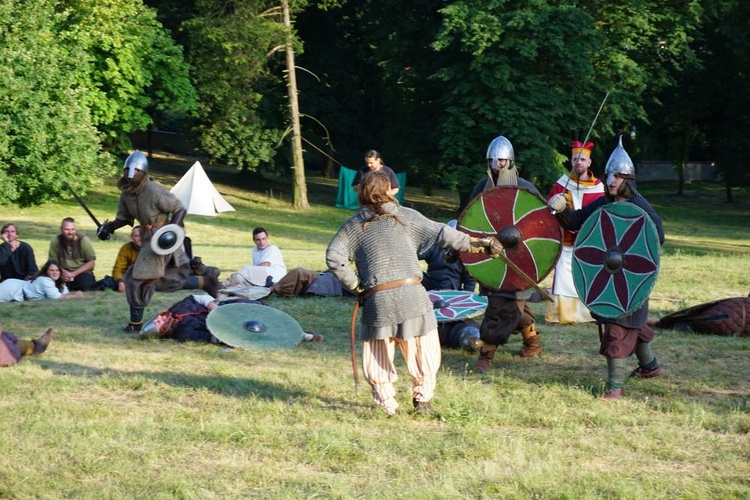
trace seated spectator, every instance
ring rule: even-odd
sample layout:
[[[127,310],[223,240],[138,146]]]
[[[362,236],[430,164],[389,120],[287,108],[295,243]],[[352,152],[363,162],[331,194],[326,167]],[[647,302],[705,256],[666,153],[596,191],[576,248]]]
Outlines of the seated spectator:
[[[68,288],[63,280],[61,268],[58,262],[54,260],[49,260],[42,268],[34,279],[29,281],[14,279],[9,279],[0,283],[0,302],[51,299],[60,299],[77,298],[85,296],[80,290],[73,293],[68,293]]]
[[[124,275],[128,268],[135,263],[137,257],[142,245],[141,234],[141,226],[137,225],[132,228],[131,233],[131,241],[122,245],[119,251],[114,265],[112,271],[112,278],[116,287],[116,291],[121,292],[125,291]]]
[[[449,248],[445,249],[435,246],[434,245],[418,257],[422,260],[426,261],[428,265],[427,271],[423,274],[422,283],[426,290],[462,290],[474,293],[476,286],[476,281],[467,271],[459,259],[457,251]],[[446,224],[455,229],[457,224],[457,220],[451,220]]]
[[[48,260],[55,260],[59,262],[62,270],[62,278],[71,291],[85,291],[93,289],[97,283],[93,272],[96,261],[96,255],[92,244],[88,237],[76,230],[75,219],[68,217],[62,220],[59,235],[51,240]]]
[[[238,286],[263,286],[270,287],[286,275],[287,271],[280,249],[275,245],[269,243],[267,231],[263,227],[258,227],[253,230],[253,239],[256,245],[252,250],[253,264],[245,267],[234,273],[226,280],[222,284],[223,288]]]
[[[31,280],[38,270],[33,249],[28,243],[19,240],[17,228],[14,223],[8,223],[4,225],[0,231],[3,242],[0,246],[0,282],[9,279]]]
[[[207,327],[206,319],[210,311],[227,304],[240,303],[246,303],[264,305],[260,302],[242,298],[236,298],[219,301],[208,295],[191,295],[176,303],[166,311],[159,313],[142,327],[140,335],[142,339],[150,338],[171,339],[181,342],[192,341],[201,342],[220,343],[212,334]],[[303,341],[323,341],[323,336],[305,331]]]
[[[0,327],[0,367],[16,364],[23,356],[34,355],[40,355],[46,350],[54,334],[54,329],[50,328],[41,336],[35,339],[29,340],[18,339],[14,334],[4,331]]]

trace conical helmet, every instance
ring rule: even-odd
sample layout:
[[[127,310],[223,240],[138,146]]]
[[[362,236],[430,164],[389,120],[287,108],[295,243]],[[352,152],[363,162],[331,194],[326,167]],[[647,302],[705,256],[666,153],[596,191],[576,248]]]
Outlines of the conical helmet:
[[[492,164],[496,165],[498,159],[507,159],[514,163],[514,151],[511,142],[503,136],[497,136],[490,144],[487,151],[487,159],[492,160]]]
[[[139,150],[135,150],[132,154],[128,156],[124,163],[123,169],[126,171],[125,174],[128,179],[134,178],[136,169],[144,172],[148,172],[148,161],[146,157]]]
[[[611,184],[615,175],[619,175],[629,179],[635,179],[636,177],[634,165],[628,154],[625,150],[622,143],[622,135],[620,135],[618,145],[610,156],[605,167],[606,181],[607,185]]]

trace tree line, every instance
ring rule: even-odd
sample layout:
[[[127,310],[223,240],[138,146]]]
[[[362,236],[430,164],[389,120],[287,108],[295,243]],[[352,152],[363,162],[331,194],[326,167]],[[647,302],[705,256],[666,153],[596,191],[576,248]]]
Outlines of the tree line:
[[[608,97],[590,137],[597,143],[593,162],[601,169],[621,133],[633,159],[670,160],[680,168],[689,160],[713,160],[719,165],[730,202],[733,187],[748,183],[748,132],[750,88],[748,77],[750,4],[736,0],[685,0],[677,3],[654,0],[411,0],[38,0],[31,10],[20,0],[0,0],[0,120],[6,132],[0,136],[0,203],[37,204],[65,194],[64,181],[85,192],[121,167],[118,157],[130,147],[129,133],[162,128],[190,136],[200,156],[242,171],[289,175],[290,166],[332,172],[337,164],[358,168],[365,150],[377,148],[394,171],[408,170],[409,184],[427,192],[439,186],[459,191],[464,203],[472,185],[483,171],[485,148],[500,133],[512,140],[522,175],[546,187],[568,168],[569,142],[584,139],[604,97]],[[289,98],[290,71],[295,77],[299,127],[294,127]],[[299,165],[291,146],[302,141],[304,165]],[[282,5],[289,8],[291,23],[284,23]]]

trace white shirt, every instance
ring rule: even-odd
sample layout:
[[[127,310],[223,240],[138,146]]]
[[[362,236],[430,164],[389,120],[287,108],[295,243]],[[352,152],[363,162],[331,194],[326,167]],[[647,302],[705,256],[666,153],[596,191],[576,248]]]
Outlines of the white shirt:
[[[260,266],[262,263],[267,262],[271,265],[265,268],[268,275],[272,277],[274,282],[277,282],[287,274],[287,269],[284,263],[280,249],[275,245],[269,245],[261,251],[257,246],[252,248],[253,264],[255,266]]]

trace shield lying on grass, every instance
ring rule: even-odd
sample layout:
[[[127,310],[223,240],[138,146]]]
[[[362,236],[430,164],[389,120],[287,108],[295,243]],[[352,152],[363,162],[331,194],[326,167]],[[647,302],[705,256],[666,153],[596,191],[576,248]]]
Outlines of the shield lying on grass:
[[[451,290],[432,290],[428,292],[428,296],[433,305],[436,318],[438,322],[447,322],[468,319],[483,314],[487,306],[487,298],[470,292]]]
[[[254,286],[250,286],[241,286],[229,287],[219,290],[219,292],[230,296],[236,296],[246,298],[252,300],[258,300],[267,296],[270,294],[270,287]]]
[[[222,342],[233,347],[251,350],[284,349],[295,347],[302,339],[304,332],[298,323],[290,316],[277,309],[267,306],[252,304],[238,303],[224,305],[212,310],[207,317],[207,326],[210,332]]]
[[[475,237],[495,236],[504,246],[506,258],[514,264],[536,284],[543,280],[553,268],[561,250],[562,230],[542,198],[522,187],[503,186],[484,192],[473,200],[464,211],[459,220],[458,229]],[[501,259],[493,259],[486,255],[461,252],[460,257],[468,272],[483,286],[497,290],[511,292],[528,289],[532,286]]]
[[[583,224],[576,239],[573,254],[572,271],[574,284],[580,299],[593,313],[601,317],[614,319],[630,314],[641,306],[649,296],[658,275],[660,255],[660,247],[657,229],[647,213],[634,204],[625,202],[615,202],[602,207],[592,214]]]

